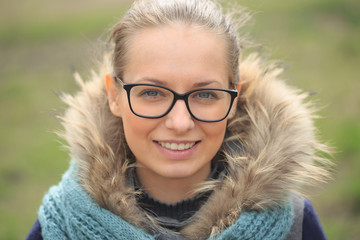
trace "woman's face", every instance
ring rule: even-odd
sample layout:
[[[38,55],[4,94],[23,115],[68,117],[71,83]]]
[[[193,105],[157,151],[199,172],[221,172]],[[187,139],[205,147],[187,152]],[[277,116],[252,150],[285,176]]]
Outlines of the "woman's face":
[[[211,161],[221,146],[227,125],[227,119],[220,122],[210,123],[197,121],[191,117],[183,100],[178,100],[170,112],[164,117],[157,119],[148,119],[139,117],[133,114],[129,107],[125,90],[121,89],[117,100],[116,107],[111,107],[113,114],[122,118],[126,141],[136,158],[138,175],[141,181],[151,178],[165,179],[182,179],[187,178],[201,181],[207,178],[209,174]],[[193,27],[175,26],[165,26],[154,28],[144,29],[134,35],[131,39],[131,44],[126,68],[122,80],[126,83],[146,83],[155,84],[167,87],[179,93],[184,93],[194,89],[207,87],[229,89],[229,76],[226,63],[226,51],[224,41],[214,34]],[[178,151],[177,147],[186,148]]]

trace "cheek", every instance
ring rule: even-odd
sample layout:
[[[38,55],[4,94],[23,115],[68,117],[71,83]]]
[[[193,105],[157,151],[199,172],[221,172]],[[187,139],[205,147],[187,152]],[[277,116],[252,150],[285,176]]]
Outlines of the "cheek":
[[[123,123],[124,130],[126,139],[128,140],[128,136],[130,139],[134,133],[136,133],[137,130],[136,125],[141,126],[140,122],[139,124],[139,119],[132,113],[128,104],[128,101],[125,95],[122,95],[119,100],[120,100],[121,115]]]
[[[132,113],[128,106],[124,107],[126,108],[122,111],[122,117],[124,129],[125,137],[129,145],[134,142],[137,141],[144,139],[144,137],[149,131],[150,126],[143,119],[136,116]]]
[[[220,121],[222,122],[214,123],[208,123],[202,127],[202,129],[205,134],[209,145],[210,145],[216,149],[219,149],[223,141],[226,130],[227,125],[226,121]]]
[[[155,121],[151,121],[151,120],[138,117],[133,114],[127,104],[123,109],[122,114],[122,118],[125,136],[128,145],[136,157],[139,157],[144,151],[144,149],[149,149],[151,142],[147,141],[155,127]]]

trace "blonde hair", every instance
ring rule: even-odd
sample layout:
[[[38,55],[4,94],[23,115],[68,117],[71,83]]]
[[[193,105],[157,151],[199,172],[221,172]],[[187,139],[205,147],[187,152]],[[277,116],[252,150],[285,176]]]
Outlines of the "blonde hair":
[[[179,24],[198,27],[220,36],[225,41],[227,49],[227,62],[229,70],[230,80],[233,83],[237,83],[239,79],[239,56],[241,44],[234,24],[232,23],[230,14],[227,15],[223,14],[220,5],[211,0],[137,0],[132,6],[122,19],[113,27],[110,40],[114,47],[113,58],[113,69],[115,74],[119,76],[123,75],[126,64],[126,59],[129,49],[131,38],[136,32],[146,28],[175,24]],[[240,23],[244,22],[243,20],[249,17],[244,11],[239,22]]]

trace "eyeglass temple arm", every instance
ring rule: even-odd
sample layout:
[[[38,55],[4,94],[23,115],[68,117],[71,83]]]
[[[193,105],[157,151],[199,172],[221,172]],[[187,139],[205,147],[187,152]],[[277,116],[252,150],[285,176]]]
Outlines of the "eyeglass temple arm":
[[[125,84],[119,76],[114,72],[113,73],[113,77],[119,81],[122,85],[126,85]]]

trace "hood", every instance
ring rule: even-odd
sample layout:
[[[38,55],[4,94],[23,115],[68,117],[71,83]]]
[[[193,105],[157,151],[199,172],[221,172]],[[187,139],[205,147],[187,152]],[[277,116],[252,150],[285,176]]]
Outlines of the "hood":
[[[327,148],[317,141],[313,120],[315,116],[310,103],[304,101],[308,94],[286,86],[278,77],[282,70],[273,64],[264,62],[255,53],[241,60],[240,71],[242,86],[235,116],[229,122],[226,136],[221,150],[227,163],[227,174],[224,179],[207,182],[200,187],[204,191],[211,189],[213,192],[208,200],[194,216],[194,221],[182,230],[182,234],[189,238],[204,238],[232,224],[243,210],[259,210],[281,204],[293,193],[300,194],[305,186],[323,182],[327,179],[328,173],[325,167],[329,164],[327,159],[321,157],[319,153],[327,152]],[[83,186],[96,203],[136,226],[145,229],[156,226],[156,220],[145,214],[136,204],[134,188],[129,185],[126,176],[129,169],[133,167],[132,156],[124,138],[121,119],[114,116],[109,109],[105,84],[105,75],[112,72],[110,57],[106,56],[98,73],[94,72],[89,80],[84,82],[77,73],[75,78],[82,89],[74,96],[64,94],[62,98],[69,106],[62,120],[65,131],[63,135],[69,146],[71,154],[79,169],[79,177]]]

